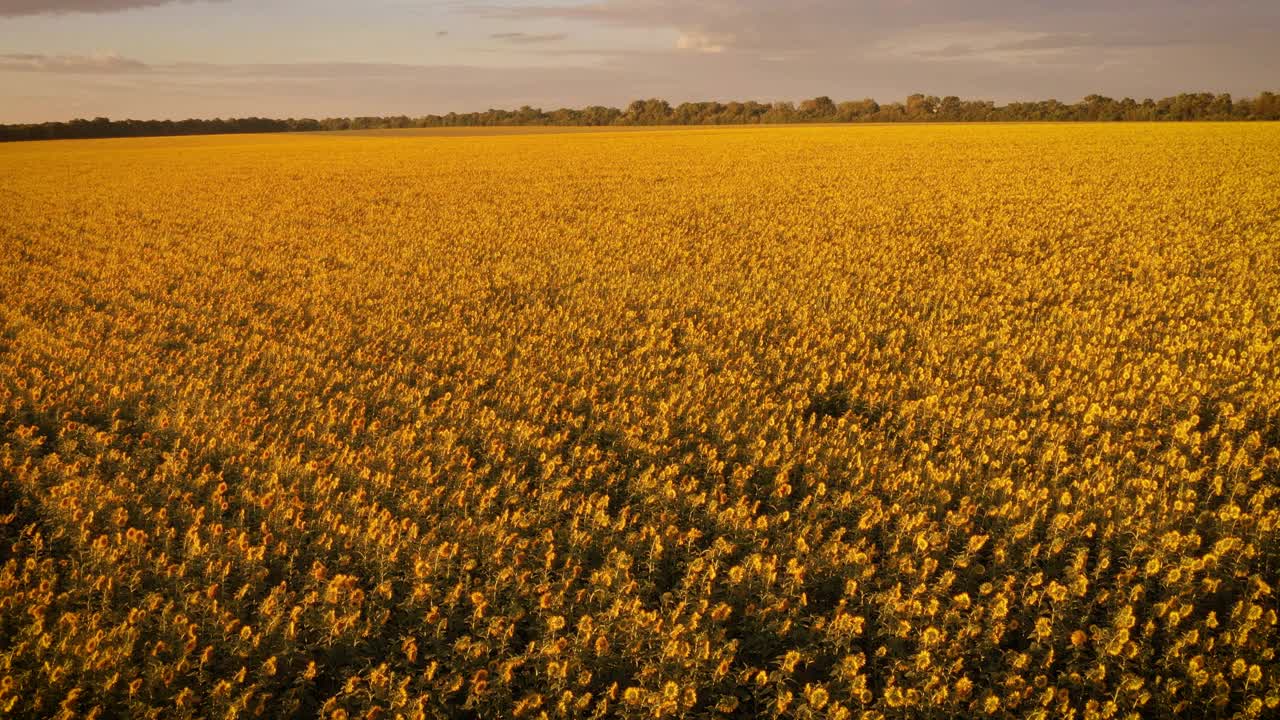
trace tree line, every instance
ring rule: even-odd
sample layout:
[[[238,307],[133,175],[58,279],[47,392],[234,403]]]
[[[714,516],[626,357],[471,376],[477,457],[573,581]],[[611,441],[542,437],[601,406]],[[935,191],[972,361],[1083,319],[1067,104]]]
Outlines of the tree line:
[[[255,118],[166,120],[111,120],[105,117],[33,124],[0,125],[0,141],[354,130],[373,129],[504,126],[614,126],[827,123],[1081,121],[1280,121],[1280,94],[1264,92],[1253,98],[1233,99],[1230,94],[1186,93],[1157,100],[1115,99],[1095,94],[1073,104],[1052,100],[1010,103],[1000,107],[991,101],[913,94],[904,101],[881,104],[871,98],[837,103],[825,96],[799,102],[688,102],[673,106],[661,99],[636,100],[625,109],[601,106],[547,111],[526,106],[516,110],[491,109],[481,112],[437,114],[415,117],[401,116],[310,119],[283,119]]]

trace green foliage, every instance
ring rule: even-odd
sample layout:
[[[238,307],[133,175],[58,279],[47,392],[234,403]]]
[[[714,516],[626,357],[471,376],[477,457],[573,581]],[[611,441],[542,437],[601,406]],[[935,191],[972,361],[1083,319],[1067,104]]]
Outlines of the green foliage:
[[[837,103],[825,96],[803,101],[798,108],[791,102],[707,102],[683,103],[674,107],[660,99],[636,100],[625,110],[598,106],[547,111],[526,106],[516,110],[493,110],[442,115],[273,120],[259,118],[168,121],[112,121],[106,118],[22,125],[0,125],[0,141],[121,137],[453,127],[718,125],[870,122],[1171,121],[1280,120],[1280,96],[1265,91],[1257,97],[1234,101],[1229,94],[1193,93],[1157,100],[1112,99],[1093,94],[1073,106],[1054,100],[1012,103],[998,108],[992,101],[963,101],[954,95],[943,98],[914,93],[903,103],[881,105],[872,99]]]

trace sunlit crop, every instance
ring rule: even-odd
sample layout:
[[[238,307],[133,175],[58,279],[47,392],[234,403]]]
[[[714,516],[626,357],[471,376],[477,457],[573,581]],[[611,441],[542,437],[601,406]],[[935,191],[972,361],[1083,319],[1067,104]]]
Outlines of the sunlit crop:
[[[0,147],[0,717],[952,717],[1276,717],[1280,710],[1280,127],[1272,125],[1126,125],[736,129],[481,137],[272,136],[17,144]]]

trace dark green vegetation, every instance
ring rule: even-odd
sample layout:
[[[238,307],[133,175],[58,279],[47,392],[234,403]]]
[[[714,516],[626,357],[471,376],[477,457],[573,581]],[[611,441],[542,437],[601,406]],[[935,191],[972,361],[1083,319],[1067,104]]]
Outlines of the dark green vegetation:
[[[1053,100],[1013,103],[998,107],[995,102],[913,94],[903,103],[880,104],[872,99],[837,103],[824,96],[800,102],[694,102],[675,105],[656,99],[634,101],[626,110],[603,106],[547,111],[527,106],[517,109],[439,115],[302,119],[268,119],[264,118],[112,121],[108,118],[0,126],[0,141],[226,134],[448,127],[519,126],[585,126],[717,125],[852,122],[1180,121],[1280,120],[1280,95],[1264,91],[1258,97],[1233,100],[1230,94],[1188,93],[1157,100],[1114,99],[1094,94],[1073,105]]]

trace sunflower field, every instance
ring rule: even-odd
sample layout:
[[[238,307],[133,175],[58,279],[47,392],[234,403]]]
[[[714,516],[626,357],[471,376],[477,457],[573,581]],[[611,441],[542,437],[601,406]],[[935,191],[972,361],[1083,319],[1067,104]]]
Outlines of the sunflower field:
[[[1047,718],[1280,717],[1280,125],[1007,125],[697,129],[471,137],[252,136],[17,143],[0,147],[0,717],[49,718]]]

